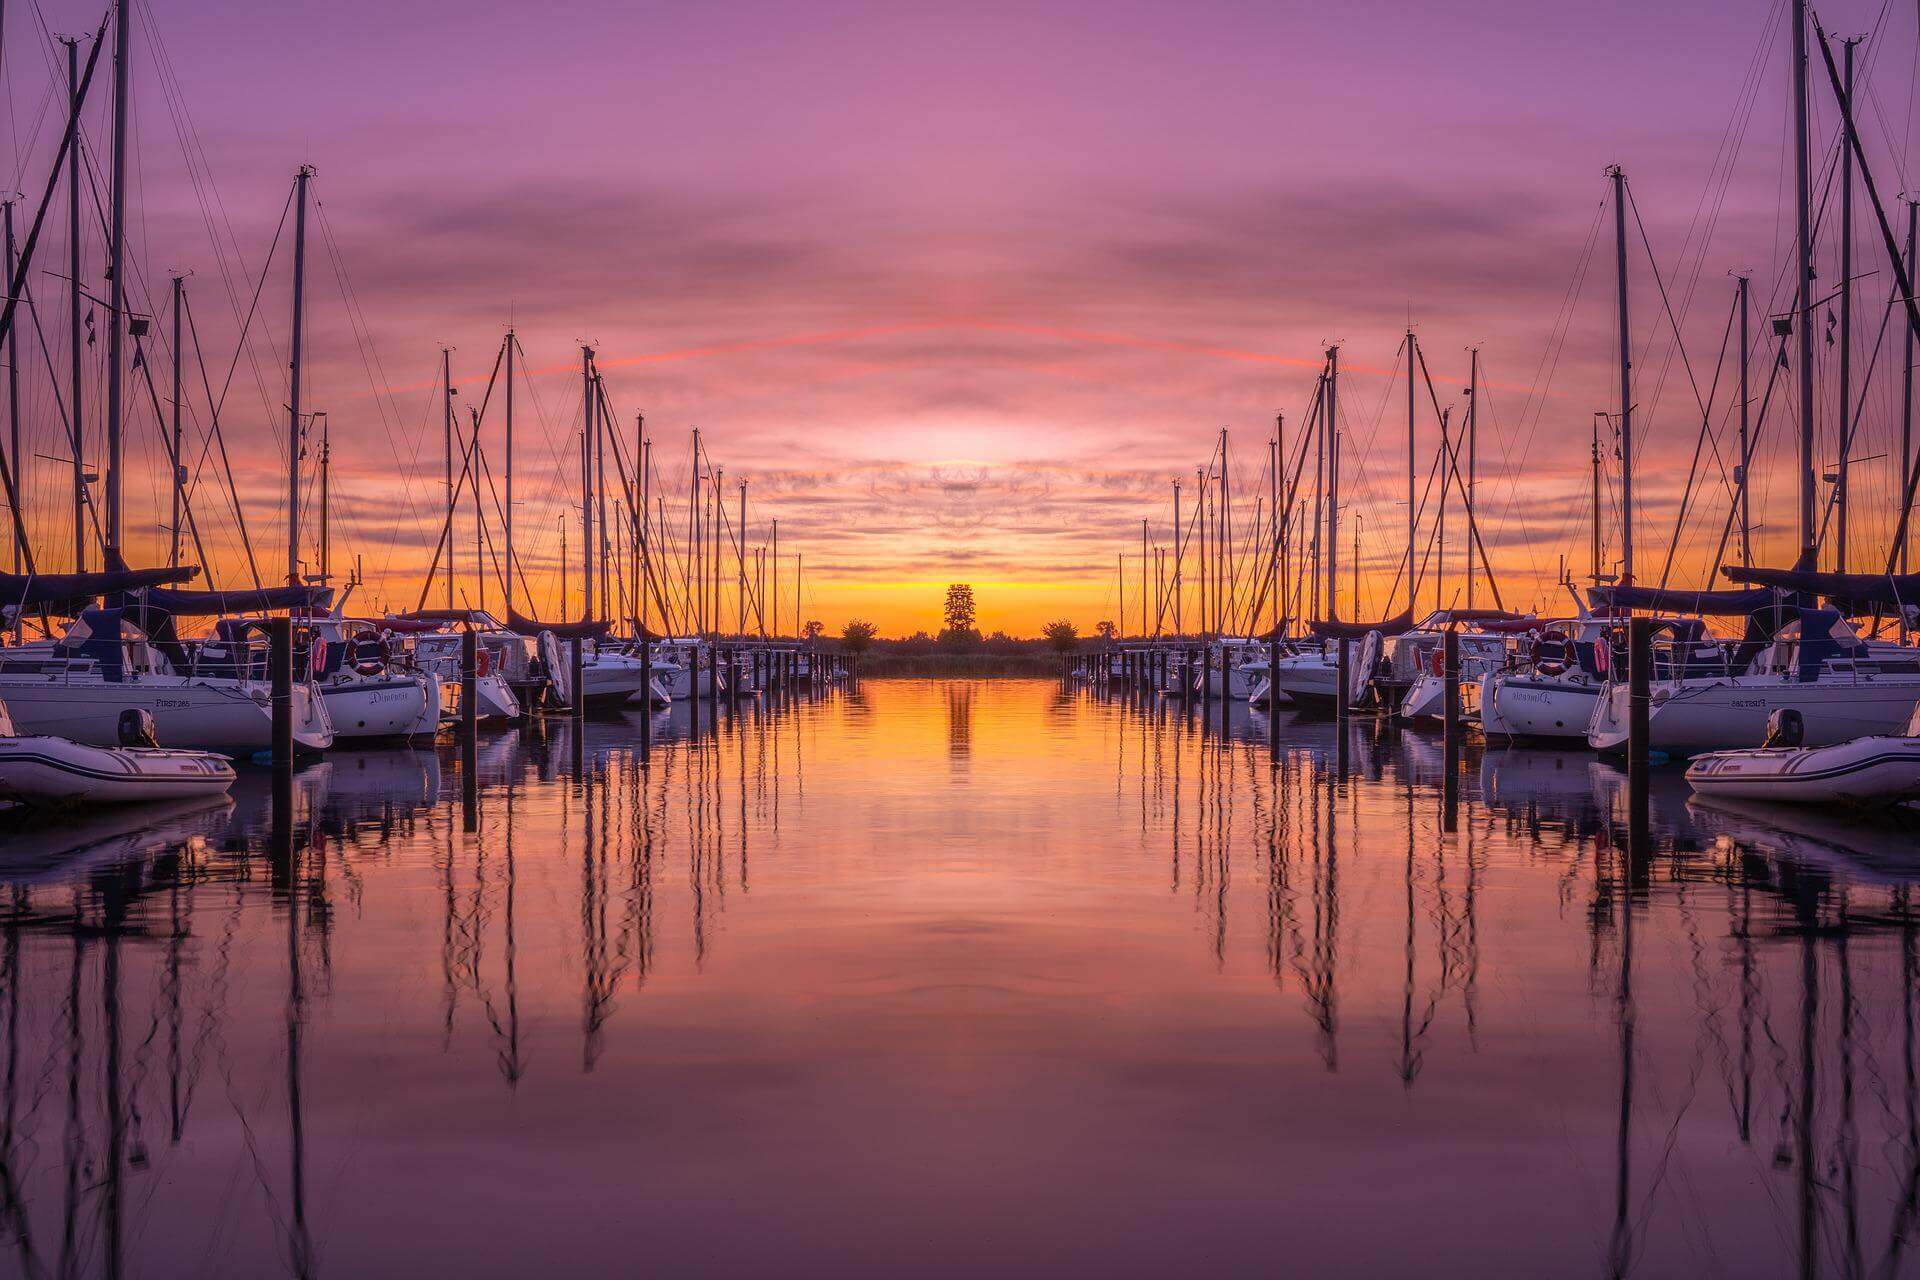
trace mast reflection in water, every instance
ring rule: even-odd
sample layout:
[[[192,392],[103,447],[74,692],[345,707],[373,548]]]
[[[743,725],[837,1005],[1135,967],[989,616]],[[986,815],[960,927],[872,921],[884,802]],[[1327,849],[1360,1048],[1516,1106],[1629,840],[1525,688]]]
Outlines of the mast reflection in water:
[[[956,1274],[985,1270],[1347,1270],[1369,1274],[1897,1274],[1911,1269],[1920,1214],[1918,842],[1912,830],[1690,805],[1677,777],[1656,772],[1650,837],[1629,839],[1623,776],[1585,755],[1465,747],[1451,816],[1441,740],[1373,723],[1286,722],[1274,767],[1262,715],[1235,707],[1225,736],[1174,704],[1095,700],[1047,682],[898,682],[727,720],[696,745],[666,716],[644,767],[636,719],[589,722],[578,769],[568,720],[485,736],[471,762],[475,807],[463,814],[467,764],[456,750],[340,753],[299,773],[291,823],[273,823],[266,776],[248,775],[230,803],[8,829],[0,857],[0,1274],[510,1274],[647,1269]]]

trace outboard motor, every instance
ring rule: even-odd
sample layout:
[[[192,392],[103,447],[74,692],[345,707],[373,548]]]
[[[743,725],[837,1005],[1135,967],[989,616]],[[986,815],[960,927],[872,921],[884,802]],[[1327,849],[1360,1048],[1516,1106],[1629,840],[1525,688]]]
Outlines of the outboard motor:
[[[1766,738],[1762,745],[1766,748],[1796,748],[1802,745],[1804,738],[1804,720],[1802,714],[1795,708],[1780,708],[1769,715]]]
[[[153,717],[147,710],[129,707],[119,714],[117,725],[117,735],[120,746],[127,748],[141,748],[154,749],[160,746]]]

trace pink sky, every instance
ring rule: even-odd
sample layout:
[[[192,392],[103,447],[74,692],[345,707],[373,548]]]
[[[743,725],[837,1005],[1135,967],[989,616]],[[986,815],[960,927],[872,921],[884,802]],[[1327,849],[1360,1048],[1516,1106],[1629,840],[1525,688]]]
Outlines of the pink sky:
[[[1446,401],[1458,403],[1470,343],[1486,362],[1481,519],[1512,602],[1554,606],[1557,556],[1585,561],[1587,435],[1595,408],[1614,408],[1610,239],[1588,268],[1558,361],[1542,360],[1615,162],[1627,167],[1705,396],[1737,267],[1754,271],[1758,328],[1790,241],[1783,7],[1740,5],[809,4],[655,5],[340,4],[296,15],[223,1],[138,10],[132,246],[155,297],[171,268],[187,268],[216,392],[252,282],[217,261],[150,45],[155,24],[245,266],[257,272],[296,165],[317,166],[316,191],[378,356],[374,376],[348,323],[334,258],[315,230],[309,400],[333,423],[338,554],[365,556],[368,605],[411,605],[435,520],[440,441],[432,386],[443,342],[473,402],[510,317],[536,370],[573,368],[581,339],[597,344],[620,413],[646,412],[668,485],[683,485],[687,428],[699,425],[729,477],[749,477],[755,542],[771,514],[808,565],[807,618],[934,628],[946,582],[972,581],[987,630],[1115,617],[1114,565],[1148,515],[1164,539],[1170,479],[1191,474],[1226,425],[1252,491],[1274,413],[1301,417],[1324,342],[1343,344],[1352,513],[1363,524],[1364,606],[1377,613],[1405,542],[1403,413],[1384,377],[1410,319]],[[1657,575],[1700,419],[1643,256],[1633,281],[1642,466],[1641,577]],[[270,334],[241,365],[225,415],[258,552],[278,568],[287,286],[280,260],[261,298]],[[545,424],[522,420],[519,547],[549,613],[578,387],[558,371],[538,383]],[[1901,192],[1916,33],[1902,10],[1864,47],[1880,190]],[[18,186],[37,198],[54,127],[39,118],[50,62],[32,14],[9,7],[7,65]],[[142,388],[129,427],[128,525],[153,540],[166,482]],[[1754,489],[1767,549],[1785,558],[1794,480],[1778,403]],[[1856,546],[1881,555],[1898,467],[1887,458],[1856,464]],[[1860,368],[1877,335],[1889,284],[1862,196],[1858,247]],[[64,227],[51,227],[36,282],[53,363],[64,369]],[[1885,453],[1896,427],[1895,330],[1869,390],[1858,456]],[[35,537],[61,555],[68,536],[60,468],[28,466]],[[61,453],[42,355],[27,347],[26,452]],[[1719,488],[1683,538],[1676,581],[1697,581],[1726,505]],[[243,577],[223,499],[202,503],[220,581]],[[1822,11],[1837,32],[1868,32],[1883,10],[1853,2]],[[96,11],[64,2],[45,8],[50,31],[92,29]],[[1736,115],[1745,122],[1730,172],[1715,163]],[[1836,115],[1816,83],[1822,150]],[[1823,349],[1823,402],[1838,395]],[[1436,428],[1421,417],[1422,469]],[[1712,416],[1724,422],[1730,365]]]

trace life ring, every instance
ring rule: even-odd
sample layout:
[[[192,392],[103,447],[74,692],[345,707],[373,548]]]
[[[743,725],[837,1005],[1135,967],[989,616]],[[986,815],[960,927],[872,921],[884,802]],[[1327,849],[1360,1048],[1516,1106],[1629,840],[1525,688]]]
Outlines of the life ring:
[[[1611,653],[1611,648],[1607,639],[1603,637],[1594,641],[1594,660],[1596,669],[1600,675],[1607,675],[1610,669]]]

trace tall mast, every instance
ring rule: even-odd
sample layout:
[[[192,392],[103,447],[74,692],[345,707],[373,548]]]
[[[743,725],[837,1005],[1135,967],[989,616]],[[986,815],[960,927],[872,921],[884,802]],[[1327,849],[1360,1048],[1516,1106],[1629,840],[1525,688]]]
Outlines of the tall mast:
[[[1467,460],[1466,491],[1464,496],[1469,534],[1467,545],[1466,605],[1469,610],[1475,607],[1476,552],[1477,544],[1476,528],[1473,508],[1477,485],[1477,425],[1479,348],[1470,348],[1470,374],[1468,396],[1466,434],[1467,438]]]
[[[703,549],[700,528],[699,514],[701,502],[699,430],[695,427],[692,431],[692,451],[690,468],[689,511],[689,574],[687,584],[691,628],[695,636],[702,634],[704,627],[704,601],[700,585],[703,580],[701,558]]]
[[[1181,566],[1187,559],[1187,548],[1181,539],[1181,482],[1173,481],[1173,634],[1178,635],[1188,635],[1181,619]]]
[[[319,480],[319,576],[322,585],[330,585],[330,420],[323,412],[314,415],[320,427]]]
[[[1327,441],[1328,471],[1325,550],[1326,582],[1326,616],[1329,621],[1338,621],[1337,590],[1339,476],[1337,410],[1338,346],[1327,349],[1327,371],[1325,387],[1325,412],[1323,426]]]
[[[486,580],[484,516],[480,482],[482,471],[481,438],[481,421],[478,409],[471,409],[471,443],[468,452],[468,475],[475,525],[476,606],[481,610],[486,610],[485,584]],[[452,542],[451,528],[448,541]]]
[[[80,197],[79,156],[79,77],[76,38],[66,38],[68,83],[71,142],[68,148],[68,222],[70,425],[73,490],[73,558],[75,572],[86,571],[85,516],[88,497],[84,452],[85,448],[82,363]]]
[[[455,586],[455,542],[453,531],[456,492],[454,470],[454,406],[455,390],[451,384],[450,361],[450,348],[443,346],[443,460],[444,472],[443,485],[445,496],[447,530],[446,547],[446,606],[450,611],[456,607]]]
[[[1625,215],[1625,180],[1623,170],[1615,165],[1608,171],[1614,186],[1619,347],[1622,529],[1622,557],[1621,582],[1631,585],[1634,579],[1633,535],[1634,527],[1631,362]]]
[[[641,576],[641,591],[640,621],[643,628],[647,626],[648,608],[648,595],[652,582],[648,517],[650,497],[650,441],[644,436],[644,415],[637,415],[637,429],[641,433],[637,455],[640,474],[639,483],[641,495],[639,529]]]
[[[504,450],[504,496],[503,533],[505,549],[504,566],[504,594],[506,607],[511,613],[514,599],[513,583],[515,567],[513,474],[514,452],[513,436],[515,395],[514,362],[518,340],[511,326],[505,335],[506,357]]]
[[[1210,611],[1208,548],[1209,487],[1207,483],[1207,468],[1196,469],[1196,522],[1198,537],[1198,591],[1200,638],[1205,639],[1212,629],[1212,615]]]
[[[184,278],[176,275],[171,281],[171,410],[172,468],[169,567],[179,567],[186,471],[183,461],[182,403],[183,399],[182,368],[182,322]]]
[[[115,17],[114,84],[108,261],[109,282],[107,410],[106,432],[104,566],[111,570],[123,564],[122,491],[123,344],[125,327],[124,240],[129,67],[129,0],[116,0]]]
[[[594,519],[593,452],[594,423],[596,411],[592,347],[582,345],[583,418],[581,487],[582,501],[583,598],[584,602],[583,618],[589,620],[596,618],[595,603]]]
[[[1851,371],[1854,155],[1843,137],[1841,149],[1841,251],[1839,369],[1837,435],[1840,446],[1834,480],[1835,550],[1834,569],[1843,573],[1847,571],[1849,504],[1849,457],[1851,450]],[[1847,99],[1853,101],[1855,48],[1859,38],[1843,40],[1844,80]]]
[[[747,578],[745,536],[747,528],[747,481],[743,479],[739,482],[739,517],[735,543],[738,573],[737,596],[737,620],[736,635],[744,639],[746,632],[746,621],[745,606],[747,586]]]
[[[770,610],[773,621],[775,639],[779,638],[780,621],[779,608],[779,588],[778,519],[774,518],[771,522],[771,530],[769,559],[771,567],[771,605]]]
[[[1415,491],[1416,450],[1415,439],[1417,339],[1410,326],[1404,335],[1407,369],[1407,398],[1406,407],[1407,453],[1406,490],[1407,530],[1406,577],[1410,610],[1416,606],[1418,596],[1417,571],[1418,518]]]
[[[1283,488],[1279,474],[1284,466],[1284,414],[1276,414],[1276,426],[1273,451],[1272,502],[1273,535],[1272,539],[1274,606],[1273,620],[1276,628],[1284,624],[1286,601],[1285,539],[1289,514],[1282,511],[1281,496]]]
[[[801,619],[802,615],[802,589],[804,565],[804,554],[796,554],[795,587],[795,629],[796,639],[801,638],[804,630]]]
[[[1813,254],[1809,207],[1808,101],[1806,32],[1808,17],[1806,0],[1791,0],[1793,100],[1795,147],[1796,260],[1795,323],[1797,331],[1800,428],[1799,538],[1802,551],[1814,546],[1816,494],[1813,367],[1813,345],[1810,325]]]
[[[1147,518],[1142,518],[1141,525],[1142,567],[1141,576],[1142,580],[1141,603],[1141,638],[1146,638],[1149,629],[1148,612],[1148,594],[1144,589],[1146,576],[1149,547],[1149,527]],[[17,445],[14,454],[17,456]]]
[[[1232,537],[1229,442],[1227,429],[1223,427],[1220,433],[1220,451],[1221,461],[1219,502],[1220,506],[1218,550],[1216,560],[1219,566],[1220,589],[1216,593],[1219,616],[1216,630],[1224,634],[1233,621]]]
[[[593,450],[593,478],[597,517],[598,540],[595,546],[598,562],[601,608],[612,617],[616,606],[610,578],[610,523],[607,512],[605,463],[607,418],[603,378],[596,370],[592,380],[594,411],[592,418]]]
[[[1742,564],[1752,565],[1749,483],[1751,460],[1749,366],[1749,277],[1743,274],[1737,278],[1739,321],[1739,456],[1738,487],[1740,540]],[[1907,365],[1908,407],[1911,396],[1912,333],[1910,325],[1906,331],[1908,348]]]
[[[1601,578],[1601,514],[1601,471],[1600,424],[1605,414],[1596,412],[1592,425],[1591,464],[1591,505],[1592,517],[1590,527],[1590,580],[1597,585]]]
[[[14,327],[9,325],[6,337],[6,358],[8,369],[8,416],[10,443],[9,455],[10,464],[15,470],[16,505],[23,505],[25,485],[17,478],[22,470],[20,447],[21,443],[17,343]],[[4,201],[5,268],[8,281],[12,281],[15,271],[17,250],[13,217],[14,200]],[[24,573],[26,549],[24,540],[16,532],[26,526],[24,510],[16,512],[13,566],[14,573]],[[16,621],[16,641],[19,635],[19,627]]]
[[[303,450],[302,389],[302,370],[304,335],[304,282],[306,213],[308,184],[314,170],[309,166],[302,166],[296,174],[296,209],[293,278],[288,446],[288,546],[287,581],[289,586],[300,585],[299,562],[299,465]]]
[[[1912,492],[1912,471],[1915,465],[1912,447],[1912,434],[1914,399],[1913,367],[1915,362],[1915,342],[1913,330],[1910,324],[1904,331],[1904,351],[1902,387],[1901,446],[1901,503],[1906,501],[1905,495]],[[1908,204],[1907,258],[1909,277],[1920,262],[1920,204],[1920,200],[1910,200]],[[1903,533],[1898,551],[1900,572],[1908,572],[1908,537]],[[1896,512],[1896,528],[1901,528],[1900,513]]]

